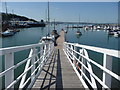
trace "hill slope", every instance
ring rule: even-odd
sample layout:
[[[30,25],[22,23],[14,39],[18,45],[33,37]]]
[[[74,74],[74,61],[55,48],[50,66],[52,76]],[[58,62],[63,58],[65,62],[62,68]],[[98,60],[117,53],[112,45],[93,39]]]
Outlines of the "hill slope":
[[[37,22],[36,20],[27,18],[27,17],[14,14],[8,13],[9,14],[3,13],[1,13],[2,19],[2,21],[4,21],[8,20],[9,21],[13,19],[13,18],[18,19],[20,20],[18,21],[29,21],[27,20]]]

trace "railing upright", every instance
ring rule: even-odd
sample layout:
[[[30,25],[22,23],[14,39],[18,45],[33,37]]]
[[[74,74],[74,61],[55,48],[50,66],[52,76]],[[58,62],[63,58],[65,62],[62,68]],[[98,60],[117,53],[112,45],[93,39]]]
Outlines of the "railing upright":
[[[107,89],[112,88],[111,83],[112,85],[112,78],[116,79],[116,80],[120,81],[120,77],[116,72],[115,74],[112,70],[112,68],[113,64],[112,66],[113,61],[112,59],[113,57],[118,58],[120,58],[120,56],[118,54],[120,51],[116,50],[114,50],[102,48],[90,46],[82,45],[74,43],[69,43],[65,42],[64,44],[64,48],[63,48],[66,55],[68,59],[73,67],[73,68],[81,81],[85,87],[88,87],[90,85],[93,89],[97,89],[98,87],[102,87],[103,89]],[[88,50],[92,51],[98,53],[99,53],[103,55],[103,63],[102,65],[98,63],[89,57],[87,49]],[[101,78],[100,77],[96,75],[96,71],[94,71],[93,72],[93,67],[94,69],[95,70],[94,65],[102,71],[100,74],[103,74]],[[74,48],[77,47],[75,48],[79,49],[79,52]],[[74,63],[75,61],[73,60],[76,60],[76,63]],[[99,83],[100,85],[96,84]],[[83,48],[81,49],[78,48]],[[101,79],[102,77],[102,81]],[[87,84],[86,82],[87,80]]]
[[[11,67],[14,66],[14,53],[9,53],[5,55],[5,70],[6,70]],[[6,89],[8,85],[11,84],[14,79],[14,70],[11,70],[7,72],[5,76],[5,87]]]
[[[74,51],[78,50],[77,49],[77,47],[75,46],[73,46],[73,50],[74,60],[74,64],[77,69],[76,62],[77,64],[77,60],[74,58],[77,57],[77,55]]]
[[[5,70],[1,72],[0,73],[0,78],[6,77],[5,78],[4,80],[5,86],[4,88],[14,88],[14,87],[20,80],[19,88],[23,88],[27,85],[28,88],[31,88],[36,78],[40,73],[41,72],[43,67],[50,56],[51,53],[54,47],[53,48],[53,43],[40,43],[36,44],[22,46],[10,47],[6,48],[2,48],[1,47],[0,52],[1,57],[2,55],[5,56]],[[17,52],[25,50],[29,50],[30,48],[30,51],[29,56],[20,62],[14,65],[14,53]],[[23,72],[21,72],[21,73],[18,77],[14,78],[14,70],[22,65],[24,65],[25,63],[25,67]],[[27,75],[31,70],[31,75],[30,73],[28,78]],[[37,48],[40,48],[40,51],[38,52]],[[29,86],[28,84],[29,82]]]
[[[70,45],[71,51],[70,49],[72,56],[72,63],[75,61],[73,49],[73,47],[74,46]]]
[[[31,49],[28,57],[29,58],[28,61],[27,60],[24,72],[26,72],[29,67],[31,61],[31,58],[30,57],[32,57],[34,51],[32,50],[34,49]],[[19,87],[19,88],[23,88],[23,85],[25,81],[27,73],[25,74],[24,75],[21,80]]]
[[[95,80],[91,74],[90,72],[91,83],[92,81],[93,87],[93,88],[97,88]],[[87,63],[88,69],[91,70],[89,71],[93,73],[92,67],[89,61],[87,59]],[[83,53],[85,56],[85,57],[89,58],[88,52],[84,49],[83,48]]]
[[[46,55],[46,50],[47,48],[45,44],[44,48],[43,57],[44,64],[46,62],[45,59],[46,61],[45,53]]]
[[[79,56],[79,61],[81,58],[81,61],[84,65],[84,61],[85,62],[83,57]],[[84,74],[85,72],[85,70],[81,64],[81,70]],[[83,54],[83,48],[79,50],[80,54]],[[83,78],[83,74],[81,73],[82,78]]]
[[[112,57],[106,54],[104,54],[103,59],[103,67],[108,69],[112,71]],[[105,83],[110,89],[111,87],[111,83],[112,77],[104,71],[103,72],[103,83]]]
[[[31,65],[33,65],[33,67],[31,69],[31,75],[33,71],[34,73],[35,68],[35,64],[34,64],[36,56],[37,56],[37,49],[33,48],[33,53],[34,57],[32,57],[31,61]],[[32,83],[34,81],[35,77],[35,72],[32,76],[31,81]]]
[[[40,48],[40,58],[43,54],[43,44]]]

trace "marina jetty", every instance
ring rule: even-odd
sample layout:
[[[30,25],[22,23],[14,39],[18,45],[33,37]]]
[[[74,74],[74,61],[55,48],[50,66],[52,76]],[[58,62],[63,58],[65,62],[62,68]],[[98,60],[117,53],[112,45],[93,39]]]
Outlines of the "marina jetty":
[[[7,28],[24,28],[37,27],[45,27],[46,25],[44,21],[45,20],[37,21],[36,20],[27,18],[27,17],[14,14],[8,13],[1,13],[2,19],[2,31],[6,31]]]
[[[2,86],[6,89],[13,88],[27,88],[34,89],[32,88],[41,89],[69,89],[91,89],[89,90],[98,89],[111,89],[112,85],[113,85],[112,81],[113,79],[117,81],[119,85],[120,83],[120,76],[112,70],[112,64],[113,57],[119,59],[120,55],[118,55],[120,51],[116,50],[109,49],[96,47],[83,45],[75,43],[70,43],[65,41],[64,34],[65,36],[64,30],[62,30],[59,37],[56,42],[57,42],[57,46],[54,46],[54,43],[50,42],[51,43],[39,43],[27,45],[10,47],[0,49],[0,55],[6,57],[2,60],[4,60],[4,65],[5,69],[0,72],[0,78],[3,78],[0,82],[4,82]],[[25,50],[29,50],[29,55],[23,60],[17,63],[15,63],[15,53],[18,52],[24,51]],[[90,51],[101,54],[101,55],[103,59],[102,64],[98,63],[89,56],[89,51]],[[102,71],[98,74],[102,76],[100,78],[97,73],[97,71],[95,74],[95,71],[93,67],[97,68]],[[18,70],[17,72],[18,76],[14,76],[15,72],[18,68],[21,70],[21,74]]]
[[[73,68],[72,67],[65,54],[63,50],[64,35],[64,31],[62,31],[59,38],[58,37],[57,44],[59,45],[54,48],[54,53],[53,51],[50,57],[43,68],[43,70],[42,70],[40,75],[37,77],[35,82],[32,88],[40,88],[44,89],[53,88],[79,88],[83,89],[84,88],[81,82],[75,73]]]

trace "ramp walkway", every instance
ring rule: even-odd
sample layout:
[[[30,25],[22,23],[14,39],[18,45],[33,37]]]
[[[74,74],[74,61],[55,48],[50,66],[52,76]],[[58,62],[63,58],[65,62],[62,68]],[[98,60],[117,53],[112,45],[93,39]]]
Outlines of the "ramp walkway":
[[[57,45],[58,44],[55,48],[53,53],[51,54],[50,58],[45,65],[41,73],[37,78],[32,88],[42,89],[46,89],[55,88],[55,89],[60,88],[60,89],[67,88],[79,88],[83,89],[84,88],[82,84],[77,76],[70,63],[67,59],[66,55],[64,53],[62,45],[63,45],[64,39],[64,31],[61,31],[60,36],[57,41]]]

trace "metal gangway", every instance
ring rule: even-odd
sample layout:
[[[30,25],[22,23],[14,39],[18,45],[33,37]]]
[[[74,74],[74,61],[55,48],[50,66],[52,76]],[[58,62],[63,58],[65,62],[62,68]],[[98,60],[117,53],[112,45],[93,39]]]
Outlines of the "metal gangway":
[[[115,58],[120,59],[120,54],[119,56],[120,51],[90,46],[82,45],[75,43],[69,43],[64,41],[64,31],[61,31],[60,37],[59,37],[57,41],[58,45],[56,48],[53,43],[41,43],[14,47],[2,48],[0,50],[0,55],[5,57],[4,58],[4,64],[5,68],[4,70],[0,72],[0,78],[4,78],[1,80],[5,83],[4,84],[5,89],[14,88],[16,84],[18,84],[18,88],[41,88],[45,89],[50,88],[76,88],[91,89],[91,88],[95,89],[101,87],[99,88],[104,89],[105,88],[110,89],[112,85],[112,78],[114,78],[120,85],[120,76],[116,73],[112,71],[112,59]],[[14,63],[15,61],[14,56],[15,58],[16,52],[24,51],[25,50],[30,50],[28,57],[23,60],[22,60],[16,64]],[[98,63],[89,56],[89,51],[90,51],[101,54],[101,55],[103,59],[102,64]],[[23,64],[25,64],[24,69],[22,73],[16,77],[15,74],[15,70]],[[95,72],[94,71],[93,67],[98,67],[101,71],[100,76],[101,74],[101,78],[97,76]],[[47,74],[52,75],[48,77],[47,78]],[[47,83],[44,82],[47,81]]]

